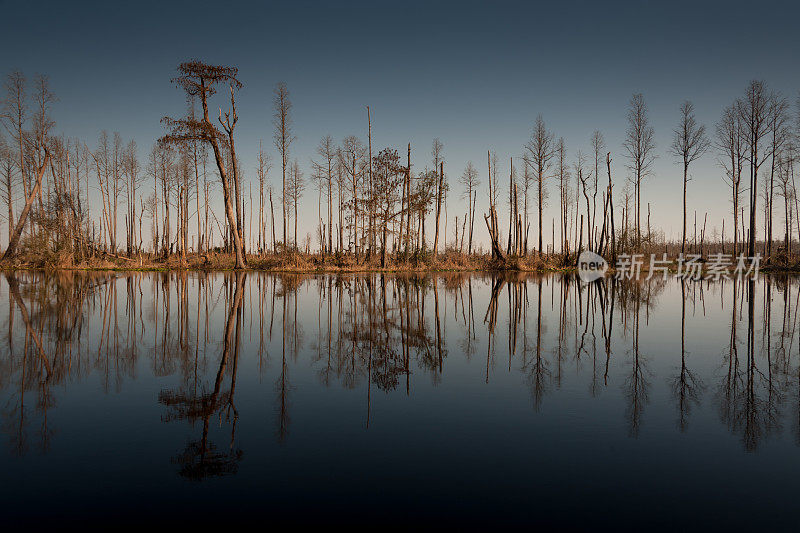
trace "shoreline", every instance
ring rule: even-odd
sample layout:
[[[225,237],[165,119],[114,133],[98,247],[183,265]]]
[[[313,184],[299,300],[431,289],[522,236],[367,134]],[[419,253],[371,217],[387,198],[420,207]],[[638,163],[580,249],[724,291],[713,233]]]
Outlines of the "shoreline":
[[[429,253],[404,261],[387,257],[386,266],[381,266],[380,256],[375,255],[358,260],[352,255],[329,255],[323,258],[320,254],[272,254],[248,256],[246,269],[236,269],[234,255],[225,253],[191,254],[184,259],[173,256],[165,259],[142,255],[130,257],[119,255],[106,254],[75,264],[68,261],[44,261],[35,257],[21,257],[0,262],[0,272],[31,271],[59,273],[66,272],[246,272],[313,274],[381,273],[399,274],[456,273],[546,273],[577,274],[579,270],[572,257],[566,258],[560,254],[538,256],[534,253],[526,256],[506,256],[500,261],[488,255],[468,255],[450,252],[441,254],[435,259]],[[768,274],[800,274],[800,262],[792,264],[777,264],[766,261],[759,266],[758,272]],[[650,264],[646,262],[640,265],[639,272],[644,275],[650,272]],[[667,266],[667,272],[678,273],[677,262]],[[604,275],[614,274],[617,269],[609,264]],[[701,262],[704,266],[710,262],[705,257]],[[731,263],[728,273],[733,273]]]
[[[574,267],[522,268],[440,268],[432,267],[410,268],[347,268],[329,267],[307,268],[254,268],[236,269],[232,267],[202,267],[192,266],[180,267],[149,266],[135,267],[113,266],[46,267],[30,265],[9,266],[0,264],[0,273],[23,272],[38,272],[57,273],[80,272],[141,272],[145,273],[166,272],[195,272],[212,273],[233,272],[289,274],[361,274],[366,273],[409,274],[458,273],[498,273],[515,274],[519,273],[540,274],[578,274],[578,269]],[[771,274],[800,275],[800,268],[763,267],[759,269],[759,274]],[[606,278],[617,271],[610,268],[606,273]],[[650,268],[642,268],[640,274],[650,273]],[[668,268],[670,274],[677,273],[677,268]]]

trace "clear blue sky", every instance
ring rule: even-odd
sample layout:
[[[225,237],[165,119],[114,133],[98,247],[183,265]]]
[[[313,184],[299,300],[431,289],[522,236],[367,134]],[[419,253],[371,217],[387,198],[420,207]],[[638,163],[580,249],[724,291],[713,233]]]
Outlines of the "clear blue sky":
[[[486,183],[486,149],[496,150],[502,162],[501,175],[507,177],[509,157],[519,156],[539,112],[557,136],[565,136],[571,162],[578,148],[589,154],[589,137],[596,128],[605,135],[619,189],[626,174],[622,149],[628,99],[636,92],[643,92],[650,109],[659,157],[643,189],[643,200],[652,204],[652,224],[677,238],[680,212],[680,169],[667,150],[683,99],[694,101],[699,119],[712,131],[723,107],[741,93],[750,79],[760,78],[794,102],[800,89],[798,5],[790,2],[307,2],[251,3],[225,2],[31,3],[0,1],[0,74],[18,68],[28,76],[46,73],[59,100],[54,112],[58,132],[83,138],[92,148],[101,130],[119,131],[125,140],[136,139],[143,162],[151,143],[163,132],[159,118],[183,113],[183,95],[169,82],[178,63],[191,58],[237,66],[244,86],[238,98],[240,121],[237,144],[248,178],[254,178],[255,154],[261,138],[272,153],[272,89],[279,80],[287,83],[292,94],[297,139],[292,151],[308,176],[314,147],[325,133],[339,140],[350,133],[366,139],[366,105],[371,105],[374,148],[412,144],[414,169],[421,170],[429,161],[431,140],[438,136],[445,144],[446,170],[453,186],[469,159],[474,161]],[[729,210],[728,195],[712,154],[693,166],[689,209],[709,212],[709,226],[718,226]],[[308,190],[301,215],[301,234],[313,230],[317,193]],[[549,218],[557,213],[554,189],[545,227],[549,236]],[[486,210],[484,194],[477,209]],[[484,239],[483,225],[475,230]]]

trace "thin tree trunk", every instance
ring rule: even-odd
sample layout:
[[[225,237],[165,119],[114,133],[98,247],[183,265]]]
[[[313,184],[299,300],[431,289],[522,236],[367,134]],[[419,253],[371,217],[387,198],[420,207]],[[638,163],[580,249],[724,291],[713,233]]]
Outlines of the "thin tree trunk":
[[[433,250],[434,259],[438,253],[439,230],[442,198],[443,180],[443,162],[440,162],[440,168],[437,192],[436,218],[435,227],[435,234]],[[470,253],[471,251],[471,238],[470,240]]]

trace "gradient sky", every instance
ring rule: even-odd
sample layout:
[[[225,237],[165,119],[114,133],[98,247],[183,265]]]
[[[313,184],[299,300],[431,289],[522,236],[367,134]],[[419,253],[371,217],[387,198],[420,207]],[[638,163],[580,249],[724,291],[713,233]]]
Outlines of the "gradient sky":
[[[401,149],[410,140],[415,171],[430,163],[430,144],[435,136],[444,142],[447,174],[456,193],[461,193],[456,181],[469,159],[477,165],[485,191],[487,149],[498,151],[501,175],[507,181],[510,156],[519,156],[539,112],[556,135],[565,137],[571,162],[579,148],[589,155],[591,131],[601,129],[611,152],[617,192],[628,174],[622,147],[628,101],[633,93],[642,92],[649,107],[659,157],[643,188],[643,200],[651,203],[653,226],[663,228],[668,238],[679,238],[681,197],[681,168],[667,151],[683,99],[694,101],[698,118],[712,132],[724,106],[741,94],[750,79],[762,79],[794,103],[800,90],[798,5],[788,2],[401,2],[315,2],[245,3],[227,2],[29,3],[0,1],[0,75],[19,68],[31,79],[35,73],[46,73],[59,100],[53,111],[58,133],[81,137],[92,147],[103,128],[138,142],[142,165],[153,141],[163,133],[159,118],[184,112],[184,95],[169,82],[179,62],[192,58],[237,66],[244,86],[238,97],[237,147],[248,178],[255,180],[255,155],[261,138],[272,155],[272,90],[277,82],[286,81],[293,97],[296,140],[292,150],[308,177],[314,149],[322,135],[331,134],[337,141],[352,133],[367,140],[366,104],[372,111],[374,152],[387,145]],[[689,210],[709,211],[709,231],[729,214],[728,192],[712,153],[691,167]],[[301,234],[313,230],[316,217],[316,191],[307,190],[301,215]],[[558,214],[554,184],[544,232],[550,242],[550,218]],[[476,234],[486,243],[485,228],[476,216]],[[478,212],[486,211],[485,193],[478,200]],[[278,184],[279,174],[274,167],[270,177]],[[449,225],[458,213],[451,205]]]

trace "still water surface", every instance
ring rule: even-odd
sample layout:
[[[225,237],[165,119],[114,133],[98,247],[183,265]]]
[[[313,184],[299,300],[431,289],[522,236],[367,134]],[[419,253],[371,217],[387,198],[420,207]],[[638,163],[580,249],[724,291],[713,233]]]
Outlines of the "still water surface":
[[[0,430],[0,503],[5,523],[34,525],[75,520],[124,525],[137,523],[214,524],[359,524],[368,526],[521,524],[568,528],[672,529],[743,528],[794,529],[800,482],[800,285],[794,279],[761,277],[757,282],[599,282],[587,285],[565,276],[450,274],[421,276],[369,275],[164,274],[17,274],[0,278]]]

